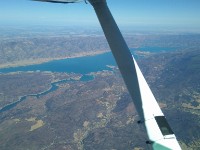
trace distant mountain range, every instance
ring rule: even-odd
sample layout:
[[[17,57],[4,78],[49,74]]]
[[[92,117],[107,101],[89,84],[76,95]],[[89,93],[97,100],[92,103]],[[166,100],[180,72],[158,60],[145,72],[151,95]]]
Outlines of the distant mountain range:
[[[80,34],[68,33],[58,34],[49,32],[45,33],[36,33],[28,31],[23,34],[19,36],[18,34],[15,35],[11,29],[7,36],[0,37],[0,68],[3,67],[27,65],[44,62],[56,59],[59,59],[82,56],[91,55],[102,53],[109,51],[109,47],[104,36],[98,33],[84,33]],[[126,34],[125,38],[130,48],[153,47],[164,47],[176,49],[176,50],[192,48],[197,48],[200,44],[200,35],[191,34],[181,35],[150,35],[140,34],[142,35]]]

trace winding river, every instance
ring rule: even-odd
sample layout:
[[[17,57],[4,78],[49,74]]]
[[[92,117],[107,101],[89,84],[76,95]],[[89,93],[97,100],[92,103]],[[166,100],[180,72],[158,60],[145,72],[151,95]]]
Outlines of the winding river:
[[[18,104],[23,101],[26,100],[27,97],[33,96],[37,98],[40,98],[38,97],[43,96],[58,89],[60,87],[56,84],[65,83],[71,81],[76,81],[78,80],[69,79],[71,80],[65,79],[63,80],[62,80],[55,82],[51,83],[51,88],[50,88],[47,90],[43,92],[36,94],[30,94],[20,97],[19,100],[16,101],[5,106],[0,109],[0,113],[4,112],[13,108]],[[82,81],[88,81],[93,79],[93,76],[91,75],[83,75],[81,79],[79,80]]]

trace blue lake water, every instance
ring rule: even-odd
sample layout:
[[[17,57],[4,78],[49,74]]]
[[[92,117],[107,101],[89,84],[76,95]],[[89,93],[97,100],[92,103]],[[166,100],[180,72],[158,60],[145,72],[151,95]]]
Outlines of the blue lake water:
[[[30,94],[23,96],[18,100],[14,102],[7,105],[0,109],[0,113],[5,112],[3,111],[7,111],[11,109],[16,106],[18,106],[16,105],[20,103],[25,100],[26,100],[26,98],[30,96],[35,96],[33,97],[39,98],[41,96],[45,95],[58,89],[58,88],[57,84],[67,82],[69,81],[65,79],[63,80],[52,83],[51,84],[51,88],[46,91],[42,92],[43,93],[34,94]],[[71,79],[70,81],[72,81]]]
[[[40,70],[41,71],[62,72],[68,72],[79,73],[83,75],[81,79],[79,80],[84,81],[88,81],[93,79],[93,76],[85,75],[91,72],[95,72],[105,70],[111,70],[111,68],[107,67],[107,65],[116,66],[116,64],[111,52],[107,53],[101,54],[93,56],[88,56],[76,58],[64,59],[60,60],[56,60],[40,64],[34,65],[25,66],[17,67],[12,67],[8,68],[0,69],[0,73],[5,73],[21,71],[36,71]],[[48,90],[38,94],[32,94],[26,95],[24,96],[12,103],[7,105],[0,109],[0,113],[11,109],[21,102],[25,100],[29,96],[36,96],[34,97],[38,98],[41,96],[45,95],[56,90],[57,90],[58,86],[55,84],[58,84],[64,82],[69,82],[66,80],[62,80],[54,83],[51,83],[51,88]],[[136,50],[145,51],[156,53],[170,51],[174,50],[173,48],[169,48],[151,47],[145,47],[147,48],[143,48],[131,49],[132,54],[134,55],[136,59],[137,59],[141,58],[134,54],[135,49]]]
[[[102,54],[94,56],[88,56],[76,58],[72,58],[59,60],[56,60],[40,64],[34,65],[25,66],[19,67],[14,67],[2,69],[0,69],[0,72],[4,73],[20,71],[36,71],[38,70],[43,71],[62,72],[71,72],[85,74],[102,70],[107,69],[106,65],[115,65],[115,62],[111,54],[112,53],[105,53],[103,54]]]
[[[83,74],[87,74],[87,73],[99,71],[104,70],[109,70],[109,68],[105,66],[108,65],[116,65],[115,61],[110,51],[107,53],[101,54],[93,56],[88,56],[76,58],[71,58],[59,60],[56,60],[40,64],[34,65],[25,66],[17,67],[12,67],[8,68],[0,69],[0,72],[5,73],[20,71],[36,71],[38,70],[43,71],[62,72],[71,72]],[[169,51],[175,50],[173,48],[159,47],[145,47],[143,48],[139,48],[131,49],[132,54],[136,57],[136,60],[139,57],[134,54],[134,52],[135,50],[146,51],[155,53]]]

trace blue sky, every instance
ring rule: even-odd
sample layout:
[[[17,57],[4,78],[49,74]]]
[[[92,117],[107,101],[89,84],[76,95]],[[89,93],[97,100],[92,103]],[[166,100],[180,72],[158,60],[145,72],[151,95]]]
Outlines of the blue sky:
[[[200,30],[200,0],[107,0],[109,6],[116,21],[120,26],[124,26],[161,27],[171,27],[179,29],[189,29]],[[36,2],[27,0],[0,0],[0,25],[6,25],[4,24],[13,25],[17,24],[32,25],[98,25],[98,21],[91,5],[87,4],[83,2],[78,4],[56,4]]]

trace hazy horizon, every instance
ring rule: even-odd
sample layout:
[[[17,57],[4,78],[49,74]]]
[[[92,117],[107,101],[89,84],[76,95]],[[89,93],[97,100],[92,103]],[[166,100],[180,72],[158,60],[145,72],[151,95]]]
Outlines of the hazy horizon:
[[[174,1],[170,0],[153,0],[149,1],[145,0],[126,0],[126,2],[118,0],[107,0],[108,5],[116,21],[120,28],[128,28],[138,30],[148,30],[146,31],[155,30],[170,30],[174,31],[195,32],[200,32],[200,20],[197,18],[200,18],[200,12],[199,8],[200,2],[199,0],[178,0]],[[95,27],[100,27],[99,23],[92,7],[90,4],[85,4],[84,2],[75,4],[65,4],[67,5],[60,4],[44,3],[27,0],[10,0],[6,1],[0,1],[0,26],[18,26],[16,25],[25,26],[81,26],[86,27],[90,26]]]

